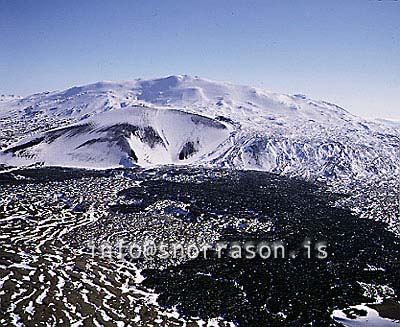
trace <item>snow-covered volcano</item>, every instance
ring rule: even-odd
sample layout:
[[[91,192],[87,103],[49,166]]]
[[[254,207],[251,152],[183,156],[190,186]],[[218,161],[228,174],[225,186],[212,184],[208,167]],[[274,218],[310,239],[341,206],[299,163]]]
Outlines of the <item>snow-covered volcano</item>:
[[[137,80],[118,83],[103,82],[72,88],[59,92],[46,92],[22,98],[11,98],[0,102],[0,125],[1,145],[0,163],[12,165],[24,165],[36,163],[51,165],[104,168],[120,166],[166,164],[202,164],[235,167],[242,169],[258,169],[307,177],[348,178],[381,174],[398,176],[400,156],[400,126],[382,121],[369,121],[353,115],[341,107],[322,101],[312,100],[303,95],[280,95],[253,87],[241,86],[186,76],[171,76],[165,78],[146,80]]]

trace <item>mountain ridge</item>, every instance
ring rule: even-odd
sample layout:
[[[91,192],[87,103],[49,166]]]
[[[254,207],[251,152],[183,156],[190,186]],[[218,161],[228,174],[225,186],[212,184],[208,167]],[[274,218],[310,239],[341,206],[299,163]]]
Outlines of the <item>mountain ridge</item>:
[[[303,95],[283,95],[248,86],[242,86],[183,75],[173,75],[165,78],[119,82],[100,82],[71,88],[61,91],[45,92],[0,103],[0,119],[2,146],[0,163],[12,165],[26,165],[40,162],[46,165],[73,166],[89,168],[106,168],[118,166],[172,164],[195,164],[244,169],[254,169],[309,178],[352,178],[385,175],[399,176],[399,158],[400,131],[396,124],[390,124],[383,121],[371,121],[355,116],[343,108],[325,101],[313,100]],[[65,135],[50,143],[42,141],[36,144],[28,144],[34,139],[49,137],[52,130],[90,122],[97,126],[97,132],[88,130],[83,140],[78,140],[76,135]],[[111,128],[113,117],[117,117],[114,122],[117,126],[134,119],[133,132],[129,135],[121,130],[113,141],[106,132],[97,133],[99,129]],[[152,145],[143,141],[144,129],[156,131],[168,152],[156,153]],[[214,126],[191,134],[197,125],[193,122],[194,117],[202,117]],[[82,155],[82,148],[97,153],[88,160],[70,160]],[[107,152],[113,152],[115,157],[106,165],[99,165],[99,161]],[[222,136],[215,127],[222,125],[228,132]],[[164,128],[172,129],[168,138],[162,137]],[[182,115],[176,113],[186,113],[190,119],[183,125]],[[124,146],[116,145],[116,138],[124,139]],[[128,147],[134,152],[134,156],[126,157]],[[207,133],[214,135],[216,142],[208,138]],[[168,147],[168,142],[173,142],[177,147]],[[53,146],[58,143],[59,155]],[[163,122],[158,119],[156,115],[161,115]],[[25,144],[24,149],[17,148]],[[96,137],[102,142],[95,142]]]

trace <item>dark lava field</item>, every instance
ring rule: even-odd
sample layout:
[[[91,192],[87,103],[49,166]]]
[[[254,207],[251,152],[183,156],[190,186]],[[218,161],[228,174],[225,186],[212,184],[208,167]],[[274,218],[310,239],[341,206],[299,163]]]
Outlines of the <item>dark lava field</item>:
[[[363,303],[375,303],[377,298],[386,299],[396,306],[400,298],[400,239],[382,222],[358,217],[348,209],[338,206],[337,202],[343,195],[330,193],[323,186],[262,172],[180,167],[165,167],[154,169],[117,169],[104,171],[52,168],[10,169],[4,167],[0,175],[0,325],[42,326],[198,326],[256,326],[342,326],[332,318],[332,311]],[[175,257],[160,254],[132,256],[127,247],[118,255],[119,244],[197,244],[202,251],[196,258],[188,254]],[[253,258],[232,256],[234,246],[244,249],[248,246],[255,248],[260,244],[280,244],[284,249],[284,255],[266,258],[256,254]],[[106,242],[110,247],[106,257],[101,247]],[[324,256],[317,248],[324,243]]]

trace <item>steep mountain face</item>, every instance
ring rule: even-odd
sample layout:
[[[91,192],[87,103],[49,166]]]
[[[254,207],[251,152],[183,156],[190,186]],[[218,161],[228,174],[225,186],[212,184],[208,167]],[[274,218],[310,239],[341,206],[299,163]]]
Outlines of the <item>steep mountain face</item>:
[[[312,100],[302,95],[280,95],[251,87],[235,85],[186,76],[171,76],[165,78],[150,80],[138,80],[119,83],[104,82],[73,88],[59,92],[45,92],[20,99],[16,98],[0,102],[1,148],[0,163],[12,165],[24,165],[41,162],[48,165],[88,167],[105,167],[164,164],[202,164],[264,170],[309,178],[349,179],[372,176],[399,176],[400,142],[400,129],[398,124],[392,124],[385,121],[366,121],[333,104]]]

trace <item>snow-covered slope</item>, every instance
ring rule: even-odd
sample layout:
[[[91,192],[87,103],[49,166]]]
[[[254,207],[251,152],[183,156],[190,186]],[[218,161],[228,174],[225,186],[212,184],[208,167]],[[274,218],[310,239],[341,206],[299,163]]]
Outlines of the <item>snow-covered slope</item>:
[[[400,145],[400,132],[398,126],[380,121],[369,121],[353,115],[341,107],[322,101],[312,100],[302,95],[281,95],[251,87],[235,85],[186,76],[171,76],[164,78],[149,80],[137,80],[118,83],[104,82],[73,88],[59,92],[46,92],[23,98],[0,102],[1,145],[3,149],[0,159],[0,163],[17,165],[41,162],[51,165],[67,165],[89,167],[105,167],[136,164],[142,165],[180,163],[189,164],[208,164],[248,169],[259,169],[305,177],[354,178],[358,176],[399,175]]]
[[[9,164],[18,166],[34,162],[43,162],[49,165],[59,165],[73,167],[88,167],[107,168],[121,166],[168,164],[190,163],[201,160],[205,161],[211,160],[213,154],[230,136],[229,128],[216,120],[176,110],[166,110],[135,106],[112,112],[103,112],[77,123],[63,127],[44,132],[14,144],[3,152],[3,160]]]

